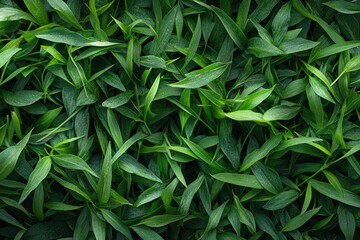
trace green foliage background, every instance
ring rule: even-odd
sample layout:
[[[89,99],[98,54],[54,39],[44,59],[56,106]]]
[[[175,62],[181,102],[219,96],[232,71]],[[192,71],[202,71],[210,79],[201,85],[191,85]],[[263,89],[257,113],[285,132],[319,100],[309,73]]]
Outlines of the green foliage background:
[[[283,240],[288,239],[359,239],[360,199],[360,166],[359,162],[360,138],[359,114],[360,100],[360,5],[358,1],[244,0],[123,0],[26,0],[22,1],[0,0],[0,238],[32,240],[133,239],[157,240],[166,239],[265,239]]]

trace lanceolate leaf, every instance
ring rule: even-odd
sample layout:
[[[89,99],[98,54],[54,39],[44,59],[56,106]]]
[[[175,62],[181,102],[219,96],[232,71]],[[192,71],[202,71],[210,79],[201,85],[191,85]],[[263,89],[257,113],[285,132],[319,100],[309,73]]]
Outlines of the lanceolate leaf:
[[[247,40],[245,35],[238,25],[222,10],[221,9],[216,7],[212,7],[213,10],[224,26],[229,35],[237,46],[241,49],[243,49],[243,47],[246,43]]]
[[[219,174],[212,175],[212,177],[220,181],[236,185],[246,187],[257,189],[261,189],[263,188],[255,176],[247,174],[226,173],[225,173],[217,173]]]
[[[335,200],[339,201],[348,205],[356,207],[360,206],[360,197],[358,196],[354,193],[348,190],[344,189],[344,196],[343,196],[331,185],[327,183],[322,182],[315,180],[311,180],[311,184],[315,190]]]
[[[295,230],[303,225],[320,210],[321,206],[317,208],[313,209],[299,215],[293,218],[285,224],[285,225],[282,230],[284,232]]]
[[[255,150],[246,156],[243,162],[239,171],[244,171],[251,167],[252,165],[261,159],[268,155],[271,150],[278,146],[281,141],[282,137],[282,135],[278,135],[271,138],[264,143],[262,147],[256,150]]]
[[[100,177],[98,183],[97,187],[97,191],[99,202],[104,203],[105,203],[109,200],[110,196],[111,189],[112,175],[111,151],[111,143],[109,143],[108,146],[104,160]]]
[[[4,99],[6,103],[12,106],[19,107],[27,106],[32,104],[41,99],[43,95],[43,93],[35,91],[27,90],[22,90],[24,91],[19,91],[14,93],[5,91],[6,92],[3,92]]]
[[[47,0],[50,6],[55,9],[55,10],[64,20],[68,22],[75,27],[79,29],[83,29],[82,27],[77,20],[73,13],[69,7],[64,1],[60,0]]]
[[[52,156],[54,162],[60,166],[66,168],[76,170],[80,170],[85,171],[97,177],[97,175],[88,165],[83,159],[74,155],[68,154],[63,154],[61,155],[56,155]]]
[[[19,203],[23,202],[30,193],[40,184],[42,180],[46,178],[50,170],[51,166],[51,158],[48,156],[40,159],[37,164],[33,172],[29,175],[29,180],[20,197]]]
[[[117,161],[118,166],[124,170],[130,173],[133,173],[139,176],[152,180],[152,181],[161,182],[161,180],[152,172],[140,163],[135,160],[132,156],[125,154],[122,156],[121,156],[119,161]]]
[[[186,75],[186,78],[176,83],[171,84],[170,86],[174,87],[185,88],[196,88],[204,86],[208,84],[216,79],[221,76],[221,75],[225,70],[228,65],[227,63],[223,63],[217,62],[219,63],[214,63],[200,70],[196,70],[191,72]]]
[[[198,48],[201,36],[201,20],[199,15],[198,18],[196,26],[191,40],[185,60],[185,64],[183,67],[183,68],[187,66],[188,64],[192,59],[195,56],[197,49]]]
[[[14,169],[20,155],[23,150],[27,144],[29,140],[31,133],[30,131],[17,145],[9,147],[4,150],[0,153],[0,181],[5,179]]]
[[[358,224],[360,204],[359,190],[360,166],[358,161],[360,146],[360,5],[358,1],[344,0],[311,1],[301,0],[243,0],[239,1],[167,0],[117,1],[95,0],[2,0],[0,7],[0,239],[72,239],[76,240],[139,239],[152,240],[175,239],[276,239],[359,239]]]

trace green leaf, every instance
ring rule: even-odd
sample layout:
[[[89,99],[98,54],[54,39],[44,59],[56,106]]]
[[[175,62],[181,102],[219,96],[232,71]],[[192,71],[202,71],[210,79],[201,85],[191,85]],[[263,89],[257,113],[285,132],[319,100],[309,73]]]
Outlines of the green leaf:
[[[119,149],[115,154],[111,160],[112,164],[117,161],[120,157],[121,156],[135,143],[140,140],[148,136],[140,131],[127,140]]]
[[[118,216],[110,211],[110,210],[105,209],[101,209],[102,215],[107,222],[115,229],[127,237],[127,239],[131,240],[133,239],[129,230],[127,226],[123,223],[122,222]]]
[[[121,93],[115,96],[109,98],[105,101],[102,104],[103,107],[112,108],[116,108],[125,104],[133,97],[134,93],[134,92],[130,90],[123,93]]]
[[[167,186],[165,188],[162,192],[161,194],[161,198],[164,204],[165,209],[168,209],[170,206],[173,198],[173,194],[177,185],[179,181],[177,178],[174,178],[171,183]]]
[[[29,14],[21,10],[15,8],[7,7],[1,7],[0,10],[0,22],[9,21],[25,20],[33,22],[36,22],[36,20]]]
[[[293,118],[297,115],[300,110],[300,107],[281,105],[277,105],[279,106],[275,106],[266,111],[263,116],[264,120],[269,121],[288,120],[292,119]]]
[[[53,47],[49,46],[46,46],[42,45],[41,48],[42,48],[50,54],[57,60],[65,64],[67,63],[66,59]]]
[[[127,49],[126,62],[126,66],[127,72],[129,75],[131,77],[133,73],[133,67],[134,43],[134,37],[131,37],[129,42],[128,43]]]
[[[141,56],[140,59],[140,64],[145,67],[152,68],[164,68],[166,67],[166,63],[164,59],[163,58],[152,55],[149,55],[145,56]]]
[[[334,199],[343,203],[351,206],[358,207],[360,206],[360,197],[354,193],[348,190],[344,189],[344,197],[331,185],[327,183],[321,182],[313,179],[311,182],[312,187],[322,194],[330,198]]]
[[[5,50],[1,52],[0,53],[0,68],[2,68],[5,64],[9,62],[13,56],[21,50],[21,48],[12,47],[14,48],[10,48]],[[1,13],[1,9],[0,7],[0,11]]]
[[[97,215],[94,210],[92,210],[90,211],[91,215],[91,224],[92,230],[94,234],[96,239],[99,240],[105,240],[106,238],[106,223],[101,220]]]
[[[41,0],[24,0],[24,2],[26,6],[29,11],[36,19],[39,24],[43,26],[44,25],[48,24],[49,22],[48,16],[44,6]]]
[[[272,44],[258,37],[254,37],[254,38],[249,39],[248,44],[247,53],[252,54],[259,58],[263,58],[267,57],[276,56],[284,54],[283,50],[282,50],[278,48]]]
[[[226,113],[223,114],[229,118],[238,121],[252,121],[261,122],[265,122],[264,117],[263,119],[263,114],[259,113],[249,110],[238,110],[238,111]]]
[[[48,156],[41,158],[38,162],[33,172],[30,174],[28,183],[22,192],[20,198],[19,203],[23,202],[31,192],[37,188],[40,183],[46,178],[50,170],[51,166],[51,158]]]
[[[311,183],[308,183],[305,194],[305,197],[301,212],[301,214],[305,212],[308,208],[310,205],[310,203],[312,199],[312,190]]]
[[[318,42],[314,42],[306,39],[300,38],[294,38],[296,39],[285,40],[279,45],[279,49],[280,49],[286,54],[291,54],[304,51],[311,49],[315,47],[320,43]]]
[[[299,215],[293,218],[285,224],[285,225],[282,230],[284,232],[288,232],[297,229],[303,225],[313,217],[321,208],[322,207],[318,207],[318,208],[313,209]]]
[[[275,194],[279,193],[283,191],[283,188],[282,183],[278,174],[278,173],[270,169],[259,161],[257,162],[251,166],[251,170],[260,183],[263,188],[272,193]]]
[[[153,101],[158,90],[159,85],[161,77],[159,73],[154,82],[146,96],[144,106],[144,118],[145,120],[147,116],[150,111],[150,107]]]
[[[272,27],[273,39],[273,40],[275,44],[276,45],[280,44],[285,36],[290,20],[291,4],[292,3],[288,2],[286,4],[282,5],[282,6],[273,19],[271,27]]]
[[[175,19],[177,11],[177,6],[173,8],[165,15],[160,24],[159,29],[157,32],[157,34],[152,42],[150,50],[150,54],[153,55],[157,56],[164,50],[166,45],[169,41],[173,30]]]
[[[105,47],[110,46],[119,45],[119,43],[116,43],[104,41],[93,41],[76,32],[74,32],[62,27],[58,27],[47,30],[41,31],[35,34],[36,37],[42,39],[52,42],[58,43],[62,43],[73,46],[77,46],[81,47],[88,46]]]
[[[252,213],[248,210],[244,208],[239,199],[235,194],[234,197],[235,207],[237,211],[241,222],[246,225],[254,232],[256,232],[256,226],[255,219]]]
[[[99,202],[102,203],[107,203],[110,197],[111,185],[112,179],[112,175],[111,150],[111,143],[109,143],[106,151],[102,168],[96,191],[98,196]]]
[[[315,51],[316,52],[312,55],[310,55],[309,63],[310,63],[316,60],[343,52],[344,51],[352,49],[360,46],[360,42],[358,41],[348,41],[346,42],[333,44],[325,48]]]
[[[87,193],[80,187],[74,184],[64,180],[51,173],[50,172],[51,177],[60,184],[66,188],[73,191],[77,193],[87,200],[87,201],[92,202],[91,198],[89,197],[88,193]]]
[[[24,149],[28,142],[31,134],[31,130],[17,145],[8,147],[0,153],[0,181],[4,180],[14,169],[19,157],[21,153]]]
[[[172,223],[177,222],[184,218],[186,216],[182,215],[159,215],[157,216],[153,216],[143,220],[138,223],[137,225],[145,225],[149,227],[162,227]]]
[[[289,191],[285,191],[276,195],[266,203],[263,207],[264,209],[273,211],[285,208],[287,206],[297,199],[299,194],[298,193],[297,191],[293,190],[287,190]]]
[[[300,0],[292,0],[292,5],[296,11],[300,13],[302,15],[318,23],[324,30],[335,43],[340,43],[344,42],[344,40],[330,25],[321,18],[311,14],[310,13],[303,5]]]
[[[110,109],[108,109],[107,112],[107,117],[110,133],[117,146],[118,147],[120,148],[123,144],[123,139],[119,124],[118,123],[115,113]]]
[[[183,193],[180,203],[178,211],[180,215],[186,214],[188,213],[190,206],[190,205],[195,194],[198,191],[202,184],[204,180],[204,175],[200,174],[197,179],[190,184],[188,186]]]
[[[161,236],[154,231],[147,227],[143,226],[134,226],[130,228],[132,229],[144,240],[164,240]]]
[[[360,13],[360,7],[358,4],[351,2],[344,1],[340,0],[341,1],[332,1],[324,3],[325,5],[341,13],[346,14],[355,14]]]
[[[101,76],[100,74],[99,79],[112,87],[113,87],[122,91],[126,91],[126,90],[119,76],[112,72],[108,71],[106,72],[104,72]]]
[[[176,83],[171,84],[169,85],[173,87],[186,88],[196,88],[204,86],[208,84],[221,76],[227,67],[229,65],[226,63],[217,62],[207,66],[200,70],[196,70],[186,74],[186,78],[181,80],[180,81]]]
[[[324,86],[316,79],[310,76],[309,77],[309,81],[312,88],[317,95],[335,104],[335,102],[332,97],[328,91],[325,86]]]
[[[120,158],[119,161],[116,162],[119,167],[125,171],[132,174],[135,174],[141,177],[157,182],[162,182],[155,174],[144,166],[131,156],[127,154],[123,154]]]
[[[255,189],[263,189],[262,185],[260,183],[254,175],[247,174],[227,173],[220,173],[212,175],[212,177],[220,181],[227,183],[233,184],[238,186],[247,187]]]
[[[96,102],[97,102],[98,98],[99,97],[95,94],[87,91],[86,92],[85,87],[80,93],[78,97],[77,96],[76,105],[79,106],[83,106],[92,104]]]
[[[270,96],[275,87],[274,85],[272,88],[268,89],[261,90],[257,92],[243,98],[240,100],[244,100],[243,101],[238,109],[239,110],[251,110],[260,104],[266,99]]]
[[[146,190],[140,194],[138,198],[134,204],[135,207],[139,207],[150,202],[155,200],[161,197],[162,193],[166,187],[166,184],[155,183],[152,187],[151,187]]]
[[[331,185],[339,192],[342,197],[344,197],[344,192],[343,188],[340,183],[336,176],[332,173],[326,170],[323,170],[323,172]]]
[[[238,149],[237,149],[235,140],[232,135],[232,123],[229,119],[225,119],[220,122],[219,137],[219,142],[221,150],[222,150],[227,158],[228,158],[234,169],[238,170],[240,163],[240,155]]]
[[[0,209],[0,219],[12,225],[22,229],[26,229],[17,219],[12,216],[7,212],[4,209]]]
[[[30,105],[36,102],[42,98],[43,97],[43,93],[37,91],[29,90],[21,90],[23,91],[18,91],[14,93],[6,91],[3,92],[3,96],[6,103],[12,106],[18,107],[22,107]]]
[[[212,211],[209,217],[209,219],[208,223],[204,232],[204,234],[208,233],[210,230],[215,229],[218,225],[220,221],[222,215],[225,207],[227,203],[227,201],[225,202],[217,208]]]
[[[84,30],[82,26],[79,23],[73,13],[69,7],[64,1],[60,0],[47,0],[47,1],[52,8],[57,12],[62,19],[69,23],[76,28],[80,30]]]
[[[98,177],[98,176],[89,166],[84,160],[77,156],[70,154],[62,154],[58,155],[53,155],[52,157],[54,162],[58,165],[62,167],[74,170],[80,170],[85,171],[96,177]]]
[[[241,29],[225,12],[219,8],[212,6],[212,9],[220,20],[225,28],[227,32],[239,49],[243,50],[245,45],[247,41],[247,39],[245,35]]]
[[[211,165],[212,160],[211,155],[202,148],[198,144],[194,143],[191,141],[185,138],[182,138],[182,139],[185,143],[196,156],[203,161],[208,164]]]
[[[181,170],[181,168],[176,161],[175,161],[166,156],[168,161],[171,168],[174,172],[176,176],[182,184],[186,187],[187,187],[186,181],[184,176]]]
[[[49,128],[52,123],[59,115],[62,109],[62,107],[60,107],[48,111],[35,122],[34,127],[35,131],[39,132],[45,130]]]
[[[354,239],[354,236],[356,227],[355,222],[355,218],[352,212],[347,209],[346,207],[341,204],[340,204],[337,210],[339,226],[344,235],[346,240]]]
[[[322,139],[318,138],[310,137],[306,137],[298,136],[300,137],[292,138],[287,140],[283,140],[273,151],[274,152],[281,151],[291,147],[294,146],[302,144],[311,143],[317,141],[322,141]]]
[[[68,204],[61,202],[46,202],[44,206],[49,209],[59,211],[71,211],[79,209],[83,207],[84,206],[77,206]]]
[[[188,64],[194,57],[198,48],[201,36],[201,22],[200,15],[198,15],[197,23],[191,39],[187,53],[185,58],[185,62],[183,68],[185,68]]]
[[[243,162],[239,171],[245,171],[258,161],[267,156],[270,152],[273,149],[279,145],[281,141],[283,136],[281,134],[272,137],[265,142],[261,147],[261,148],[255,150],[246,156]]]
[[[279,238],[280,232],[277,231],[271,219],[263,213],[261,212],[255,212],[254,216],[255,218],[256,224],[258,225],[259,229],[269,234],[273,239],[280,240],[280,236]],[[285,239],[285,237],[282,238]]]

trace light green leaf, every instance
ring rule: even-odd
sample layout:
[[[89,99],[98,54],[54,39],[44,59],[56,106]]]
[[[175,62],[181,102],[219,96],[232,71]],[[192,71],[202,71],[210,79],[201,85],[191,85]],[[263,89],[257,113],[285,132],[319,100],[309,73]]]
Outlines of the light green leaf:
[[[110,211],[110,210],[105,209],[101,209],[102,214],[105,220],[115,229],[127,237],[127,239],[131,240],[133,239],[129,230],[127,226],[123,223],[122,222],[118,216]]]
[[[109,142],[105,155],[101,172],[100,177],[98,181],[96,192],[97,192],[98,198],[100,203],[107,203],[110,197],[112,178],[112,172],[111,153],[112,153],[111,148],[111,143]]]
[[[317,207],[319,208],[316,208],[301,214],[293,218],[285,224],[285,225],[282,230],[284,232],[288,232],[297,229],[303,225],[308,221],[319,211],[321,207]]]
[[[166,67],[166,63],[164,59],[163,58],[152,55],[149,55],[145,56],[141,56],[140,59],[140,64],[143,66],[150,68],[164,68]]]
[[[223,72],[224,72],[228,65],[227,63],[223,63],[217,62],[207,66],[200,70],[196,70],[186,74],[186,78],[176,83],[174,83],[169,85],[173,87],[186,88],[198,88],[204,86],[208,84],[214,80],[220,77]]]
[[[31,130],[17,145],[8,147],[0,153],[0,181],[1,181],[7,177],[14,169],[20,155],[23,150],[27,144],[29,140],[31,134]]]
[[[120,157],[119,161],[116,162],[119,167],[125,171],[132,174],[135,174],[141,177],[157,182],[162,182],[155,174],[144,166],[131,156],[127,154],[125,154]]]
[[[222,9],[212,6],[212,9],[220,20],[224,26],[227,32],[239,49],[243,50],[245,45],[247,41],[247,39],[245,35],[241,29]]]
[[[346,14],[355,14],[360,13],[360,6],[357,4],[353,2],[343,1],[344,0],[340,0],[338,1],[331,1],[323,3],[325,5],[341,13]]]
[[[239,171],[244,171],[251,167],[253,164],[265,157],[270,153],[270,151],[279,145],[282,139],[282,135],[281,134],[272,137],[265,142],[261,147],[261,148],[255,150],[246,156],[243,162]]]
[[[62,19],[69,23],[76,28],[80,30],[84,30],[82,26],[79,23],[73,13],[69,7],[64,1],[60,0],[47,0],[47,1],[51,7],[55,9],[55,10],[59,15]]]
[[[344,197],[331,185],[330,184],[319,181],[312,179],[310,182],[313,188],[322,194],[328,197],[336,200],[351,206],[358,207],[360,206],[360,197],[354,193],[348,190],[344,189]]]
[[[190,205],[195,194],[200,188],[204,180],[204,175],[200,174],[197,179],[190,184],[185,190],[183,193],[180,203],[178,211],[181,215],[186,214],[188,213],[190,206]]]
[[[279,106],[275,106],[266,111],[263,116],[266,121],[288,120],[292,119],[293,118],[297,115],[300,110],[300,107],[281,105],[277,105]]]
[[[40,183],[46,178],[50,170],[51,166],[51,158],[48,156],[41,158],[38,162],[33,172],[30,174],[28,182],[26,186],[22,192],[20,198],[19,203],[23,202],[31,192],[37,188]]]
[[[255,189],[263,189],[262,185],[260,183],[254,175],[247,174],[227,173],[217,173],[219,174],[212,175],[212,177],[220,181],[227,183],[233,184],[238,186],[247,187]]]
[[[183,68],[185,68],[195,55],[198,48],[201,36],[201,19],[199,14],[198,16],[197,23],[191,39],[187,53],[185,58],[185,62]]]
[[[98,177],[98,176],[90,167],[84,160],[77,156],[70,154],[62,154],[58,155],[53,155],[52,158],[55,163],[60,166],[66,168],[74,170],[80,170],[85,171],[96,177]]]
[[[299,194],[298,193],[297,191],[293,190],[287,190],[289,191],[285,191],[276,195],[266,203],[263,207],[265,209],[273,211],[285,208],[287,206],[297,199]]]
[[[0,53],[0,68],[1,68],[8,62],[9,62],[14,55],[22,49],[20,48],[12,47],[14,48],[10,48],[5,50]],[[0,8],[0,12],[1,10],[3,8]],[[1,17],[1,12],[0,15]],[[6,83],[6,80],[5,81]]]
[[[161,77],[160,73],[156,78],[154,82],[146,96],[144,106],[144,118],[145,120],[147,116],[150,111],[150,107],[153,101],[158,90],[159,85]]]

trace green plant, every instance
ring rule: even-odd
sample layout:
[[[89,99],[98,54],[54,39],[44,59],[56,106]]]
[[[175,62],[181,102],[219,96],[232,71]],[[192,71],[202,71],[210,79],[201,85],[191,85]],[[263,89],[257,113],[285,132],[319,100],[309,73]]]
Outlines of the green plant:
[[[220,0],[128,0],[122,1],[96,0],[26,0],[22,1],[2,0],[0,6],[0,236],[5,239],[143,239],[147,240],[176,239],[359,239],[360,197],[360,165],[358,160],[360,147],[360,96],[358,91],[360,67],[360,6],[357,2],[339,1]]]

